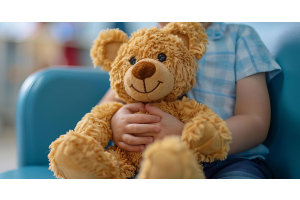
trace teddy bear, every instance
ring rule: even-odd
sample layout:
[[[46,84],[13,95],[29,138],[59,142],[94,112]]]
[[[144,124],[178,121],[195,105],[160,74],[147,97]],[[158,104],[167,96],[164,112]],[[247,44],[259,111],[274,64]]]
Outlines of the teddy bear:
[[[132,33],[130,38],[122,31],[118,29],[110,29],[100,32],[91,49],[91,56],[95,66],[101,66],[103,70],[109,71],[111,87],[119,99],[127,103],[149,103],[172,115],[185,124],[181,137],[166,137],[161,140],[157,140],[146,148],[145,152],[132,152],[124,150],[115,145],[106,148],[110,140],[112,140],[111,117],[125,104],[114,102],[101,104],[96,106],[79,121],[74,129],[61,136],[50,144],[50,152],[48,156],[50,163],[49,169],[53,171],[56,177],[61,178],[131,178],[139,171],[138,178],[205,178],[201,163],[206,162],[211,162],[217,159],[224,160],[227,156],[231,139],[231,134],[223,120],[211,109],[205,105],[189,99],[183,95],[192,88],[196,80],[196,74],[198,67],[197,61],[201,59],[206,50],[207,36],[201,23],[181,22],[174,22],[168,24],[160,30],[154,27],[148,29],[144,28]],[[143,158],[141,166],[138,161]]]

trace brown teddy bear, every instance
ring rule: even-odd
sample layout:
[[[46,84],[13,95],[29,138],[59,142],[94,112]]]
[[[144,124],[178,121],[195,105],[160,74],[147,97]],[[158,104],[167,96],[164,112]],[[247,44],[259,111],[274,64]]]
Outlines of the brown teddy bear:
[[[139,169],[139,178],[204,178],[203,170],[199,162],[211,162],[217,159],[223,160],[227,157],[231,135],[224,121],[208,107],[182,96],[193,87],[198,67],[197,62],[204,54],[206,50],[207,36],[201,23],[170,23],[161,30],[154,27],[149,29],[140,29],[129,38],[125,33],[117,29],[106,30],[100,33],[91,50],[91,55],[95,66],[102,66],[102,70],[109,70],[111,87],[120,99],[127,103],[132,103],[136,102],[149,103],[172,115],[185,124],[181,137],[167,137],[160,141],[156,141],[147,148],[143,155],[144,160],[140,170],[139,160],[142,156],[141,152],[131,152],[121,149],[115,145],[105,149],[112,137],[111,126],[110,122],[112,117],[124,104],[114,102],[102,104],[95,107],[79,121],[74,130],[62,135],[49,146],[51,150],[48,156],[50,161],[50,168],[59,178],[129,178],[134,176]]]

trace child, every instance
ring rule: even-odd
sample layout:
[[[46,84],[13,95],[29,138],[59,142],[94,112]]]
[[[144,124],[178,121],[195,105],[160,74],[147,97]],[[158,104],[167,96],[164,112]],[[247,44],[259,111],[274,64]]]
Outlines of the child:
[[[264,45],[255,31],[250,27],[242,25],[231,25],[223,23],[203,23],[209,38],[209,42],[206,53],[199,62],[199,69],[197,73],[197,80],[193,89],[186,94],[190,99],[195,99],[197,102],[205,104],[214,110],[222,119],[226,121],[228,127],[232,134],[233,140],[231,144],[228,158],[224,161],[216,161],[212,163],[204,163],[204,172],[207,178],[271,178],[271,174],[264,165],[264,156],[268,154],[268,150],[262,143],[265,139],[267,135],[270,123],[270,104],[266,81],[269,81],[280,72],[280,68]],[[181,135],[184,125],[181,121],[157,108],[148,104],[134,103],[123,106],[113,117],[111,123],[113,134],[113,140],[115,144],[124,149],[130,151],[143,151],[147,145],[151,143],[156,139],[161,139],[167,135]],[[114,101],[121,101],[116,99],[112,90],[109,90],[99,103]],[[147,111],[152,115],[136,114],[132,114],[138,111]],[[167,23],[159,23],[159,28],[163,27]]]

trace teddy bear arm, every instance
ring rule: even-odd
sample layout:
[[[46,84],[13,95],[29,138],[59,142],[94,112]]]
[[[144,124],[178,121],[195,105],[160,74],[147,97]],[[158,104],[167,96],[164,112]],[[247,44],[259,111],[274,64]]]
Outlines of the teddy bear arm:
[[[225,160],[229,151],[229,145],[231,141],[231,134],[226,125],[226,122],[223,120],[215,113],[209,108],[205,106],[205,109],[203,109],[193,117],[190,121],[186,123],[182,135],[182,140],[186,142],[190,148],[194,150],[200,162],[211,162],[216,159]]]
[[[81,135],[91,136],[99,142],[101,143],[101,146],[106,147],[108,143],[112,138],[112,133],[110,124],[112,116],[124,105],[121,103],[112,102],[110,103],[106,103],[99,105],[98,105],[92,109],[90,113],[86,114],[82,119],[82,120],[78,122],[74,130],[77,133]]]

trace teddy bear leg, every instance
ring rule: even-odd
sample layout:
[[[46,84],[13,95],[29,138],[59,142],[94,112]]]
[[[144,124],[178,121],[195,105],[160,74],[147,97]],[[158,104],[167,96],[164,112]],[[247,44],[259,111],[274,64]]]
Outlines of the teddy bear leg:
[[[201,165],[197,161],[197,159],[193,152],[188,147],[185,143],[181,142],[180,137],[176,137],[167,137],[162,140],[157,140],[146,149],[143,154],[143,161],[141,165],[141,169],[138,175],[138,179],[188,179],[197,178],[195,179],[205,178]]]
[[[49,158],[51,162],[51,167],[57,177],[66,178],[119,178],[119,167],[115,157],[105,150],[94,138],[87,136],[78,134],[72,131],[68,131],[70,132],[64,136],[63,139],[57,147],[55,152],[51,155],[53,158]]]

